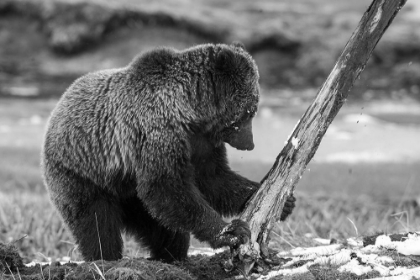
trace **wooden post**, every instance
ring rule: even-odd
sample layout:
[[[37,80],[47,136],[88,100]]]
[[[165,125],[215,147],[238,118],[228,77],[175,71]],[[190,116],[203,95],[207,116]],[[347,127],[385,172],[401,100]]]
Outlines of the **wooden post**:
[[[374,48],[398,12],[406,2],[406,0],[373,0],[347,44],[327,79],[319,91],[315,99],[296,126],[283,149],[278,156],[273,166],[263,180],[261,187],[249,201],[240,218],[249,223],[252,235],[250,245],[240,248],[239,259],[243,260],[244,256],[255,256],[256,242],[261,249],[262,255],[267,255],[266,247],[269,239],[269,235],[274,223],[279,220],[287,195],[291,193],[304,172],[307,165],[315,153],[326,131],[345,101],[355,81],[363,70]]]

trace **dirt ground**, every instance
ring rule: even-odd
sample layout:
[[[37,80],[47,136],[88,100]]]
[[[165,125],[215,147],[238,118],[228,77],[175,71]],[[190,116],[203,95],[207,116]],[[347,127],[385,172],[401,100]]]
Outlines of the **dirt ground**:
[[[420,256],[414,254],[413,250],[407,255],[401,254],[398,249],[379,249],[387,245],[383,242],[379,245],[378,240],[385,237],[389,239],[388,244],[402,244],[408,240],[418,240],[410,246],[420,246],[418,237],[419,233],[385,235],[379,234],[356,239],[340,240],[326,240],[331,245],[308,248],[298,248],[289,252],[284,252],[280,255],[277,251],[270,250],[270,256],[264,260],[258,260],[248,275],[244,275],[237,266],[237,260],[233,259],[233,265],[228,251],[211,256],[203,255],[190,256],[186,261],[167,264],[142,258],[124,258],[118,261],[102,261],[61,264],[57,262],[43,265],[37,264],[30,266],[25,266],[15,246],[0,243],[0,275],[8,279],[14,279],[39,280],[43,279],[68,280],[93,280],[97,279],[122,280],[134,279],[147,280],[152,279],[191,280],[195,279],[206,280],[255,279],[333,279],[366,279],[384,276],[387,271],[395,271],[393,275],[405,274],[420,275]],[[360,266],[366,267],[365,272],[359,273],[356,268],[354,272],[349,268],[343,270],[341,266],[353,259]],[[375,259],[379,260],[380,258],[389,260],[387,265],[377,269]],[[306,264],[315,260],[317,262],[303,269]],[[276,276],[276,272],[283,269],[283,273]],[[340,257],[334,257],[335,253],[340,255],[340,247],[342,252]],[[374,250],[374,254],[369,255],[368,250]],[[303,255],[301,260],[295,256]],[[314,257],[309,257],[312,253]],[[286,267],[285,271],[282,267]]]
[[[119,261],[98,261],[78,264],[74,263],[61,264],[58,262],[47,265],[42,265],[38,264],[30,267],[26,267],[18,253],[16,248],[12,245],[5,245],[0,243],[0,276],[8,277],[13,280],[12,273],[21,279],[32,280],[48,279],[63,280],[82,280],[94,280],[100,278],[125,280],[123,279],[156,280],[162,279],[171,280],[191,280],[195,279],[206,280],[229,279],[239,274],[237,271],[227,272],[223,269],[223,262],[227,260],[227,254],[220,254],[210,257],[203,255],[192,256],[185,262],[180,262],[173,265],[163,263],[156,261],[150,261],[144,258],[130,259],[123,259]]]

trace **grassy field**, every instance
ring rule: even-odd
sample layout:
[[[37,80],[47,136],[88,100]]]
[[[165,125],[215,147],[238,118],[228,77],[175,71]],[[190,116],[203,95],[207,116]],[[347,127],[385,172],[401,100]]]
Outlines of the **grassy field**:
[[[380,231],[393,233],[403,231],[420,230],[420,199],[418,170],[420,170],[420,162],[353,163],[330,163],[316,160],[309,165],[310,171],[307,171],[297,187],[296,194],[298,199],[297,206],[292,216],[284,223],[279,223],[272,236],[271,247],[282,249],[309,244],[308,234],[325,238],[344,238],[359,235],[371,234]],[[15,242],[26,261],[37,259],[43,261],[47,258],[56,259],[67,255],[76,260],[80,258],[69,233],[49,202],[48,196],[43,185],[39,168],[39,156],[45,123],[56,101],[51,100],[2,99],[0,103],[0,242]],[[242,154],[231,156],[232,168],[249,178],[259,180],[270,169],[271,164],[257,159],[264,156],[256,150],[256,159],[249,161],[241,161]],[[144,256],[145,252],[128,237],[126,237],[125,256]],[[280,129],[288,133],[298,117],[292,112],[293,122]],[[268,128],[265,132],[256,127],[257,132],[265,134],[259,137],[267,138],[272,128]],[[197,241],[193,241],[193,246],[201,246]],[[288,122],[285,116],[281,121]],[[271,123],[274,119],[264,120]],[[256,122],[262,124],[260,118]]]
[[[415,204],[403,203],[398,200],[386,202],[379,202],[368,196],[353,198],[345,195],[341,196],[312,195],[300,192],[297,196],[298,200],[298,205],[293,214],[286,222],[278,224],[272,235],[270,247],[280,250],[284,250],[300,246],[313,245],[309,237],[317,237],[342,239],[354,236],[360,236],[382,232],[392,233],[418,230],[420,210]],[[13,242],[19,249],[26,262],[36,259],[40,261],[56,260],[68,255],[73,260],[80,260],[80,256],[75,248],[74,242],[58,215],[53,209],[45,193],[38,194],[30,193],[0,194],[0,242]],[[146,252],[136,245],[134,241],[125,235],[125,248],[124,255],[132,257],[139,256],[147,256]],[[193,247],[202,246],[196,241],[192,241]]]
[[[112,9],[86,9],[98,16],[80,21],[79,14],[68,6],[55,14],[47,16],[55,0],[27,0],[34,3],[34,10],[26,8],[13,15],[1,14],[0,19],[0,95],[41,95],[52,99],[0,98],[0,242],[15,243],[26,261],[56,259],[69,255],[74,261],[80,258],[72,238],[50,203],[41,177],[39,165],[40,149],[47,119],[59,96],[74,78],[90,71],[126,65],[139,52],[164,45],[182,49],[198,43],[240,40],[253,49],[252,54],[259,66],[264,97],[278,100],[263,100],[265,108],[279,104],[278,108],[261,111],[254,125],[257,147],[252,153],[247,154],[230,151],[232,168],[248,178],[258,181],[265,175],[306,106],[301,99],[312,99],[316,91],[312,89],[322,83],[369,3],[364,0],[346,1],[327,0],[281,1],[266,0],[262,1],[193,0],[173,1],[96,0],[88,2],[108,6]],[[383,232],[420,231],[420,153],[419,104],[411,101],[420,96],[418,83],[420,64],[418,57],[420,34],[411,21],[413,12],[419,10],[404,8],[378,46],[371,61],[352,94],[364,98],[358,100],[389,98],[400,101],[405,98],[404,92],[410,92],[410,98],[397,114],[372,110],[370,115],[376,117],[375,122],[361,118],[368,104],[347,108],[346,115],[338,116],[330,128],[316,155],[296,188],[297,206],[292,216],[284,223],[279,223],[273,232],[270,247],[284,250],[297,246],[312,245],[310,237],[341,238]],[[132,18],[114,30],[100,35],[93,44],[90,40],[93,35],[77,37],[79,31],[105,28],[115,9],[126,11],[137,10],[143,13],[138,20]],[[55,44],[62,38],[69,39],[68,45],[89,38],[80,52],[65,54],[58,52]],[[133,257],[147,254],[125,235],[125,255]],[[359,155],[354,162],[336,160],[343,155]],[[168,15],[176,24],[158,23],[162,15]],[[359,88],[365,87],[380,91],[369,94]],[[85,0],[62,0],[68,3],[85,3]],[[261,47],[255,47],[265,39],[274,39]],[[36,19],[36,8],[46,9],[37,16],[46,18]],[[202,246],[197,241],[193,240],[192,246]],[[349,121],[348,116],[357,117]]]

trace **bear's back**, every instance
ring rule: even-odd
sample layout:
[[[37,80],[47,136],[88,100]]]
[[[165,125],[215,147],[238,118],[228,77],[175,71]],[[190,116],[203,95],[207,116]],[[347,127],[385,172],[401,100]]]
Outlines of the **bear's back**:
[[[129,106],[130,100],[124,100],[127,96],[125,88],[126,68],[106,70],[90,73],[76,80],[65,92],[50,117],[44,144],[44,160],[60,163],[65,167],[93,180],[96,184],[101,184],[110,179],[103,176],[105,175],[111,177],[115,174],[123,172],[123,168],[128,168],[129,162],[129,149],[135,149],[130,144],[131,132],[126,130],[127,124],[123,120],[135,120],[133,113]]]

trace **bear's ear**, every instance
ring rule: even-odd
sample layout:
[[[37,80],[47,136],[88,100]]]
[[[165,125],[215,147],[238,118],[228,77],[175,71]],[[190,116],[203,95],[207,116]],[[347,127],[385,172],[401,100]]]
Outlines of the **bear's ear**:
[[[243,50],[246,50],[245,46],[242,42],[238,41],[234,41],[232,44],[233,46],[239,48]]]
[[[216,61],[215,66],[217,71],[225,73],[230,72],[234,69],[235,65],[235,55],[233,51],[229,49],[222,49],[218,54],[216,58]]]

